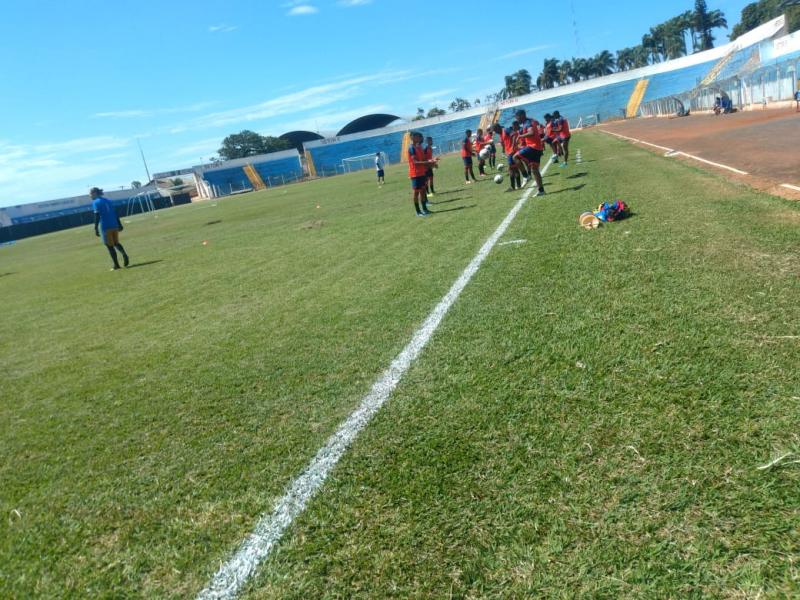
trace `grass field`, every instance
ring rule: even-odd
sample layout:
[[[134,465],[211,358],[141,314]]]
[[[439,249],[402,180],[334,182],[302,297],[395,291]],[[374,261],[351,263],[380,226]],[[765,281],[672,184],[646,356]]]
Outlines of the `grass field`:
[[[726,182],[722,177],[661,158],[598,133],[579,133],[573,143],[586,162],[547,173],[548,196],[530,199],[501,241],[528,240],[495,247],[416,363],[243,593],[244,598],[786,597],[800,595],[800,319],[800,206]],[[122,235],[135,267],[117,273],[89,228],[74,229],[0,248],[0,397],[0,597],[189,597],[198,593],[385,369],[519,198],[488,181],[464,187],[457,158],[447,158],[439,170],[433,217],[415,218],[403,166],[387,170],[388,185],[378,191],[370,171],[134,217]],[[577,227],[577,215],[617,196],[632,204],[634,217],[589,233]],[[794,454],[766,470],[756,468],[788,453]]]

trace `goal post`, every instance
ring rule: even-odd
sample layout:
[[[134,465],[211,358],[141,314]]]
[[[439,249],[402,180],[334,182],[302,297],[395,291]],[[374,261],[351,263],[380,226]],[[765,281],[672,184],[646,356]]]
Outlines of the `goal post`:
[[[372,168],[375,168],[375,163],[376,153],[368,154],[344,158],[341,160],[342,169],[344,173]],[[384,165],[389,165],[388,157],[385,152],[380,152],[380,155],[383,160]]]

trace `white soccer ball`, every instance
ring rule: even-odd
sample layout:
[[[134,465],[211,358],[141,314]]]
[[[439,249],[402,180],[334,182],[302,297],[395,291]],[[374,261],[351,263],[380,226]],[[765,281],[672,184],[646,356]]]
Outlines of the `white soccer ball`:
[[[496,166],[497,171],[500,172],[504,171],[505,167],[506,166],[502,163],[498,163]]]
[[[503,176],[500,174],[498,174],[494,176],[494,182],[497,184],[501,184],[503,181]]]
[[[482,159],[487,159],[489,156],[490,152],[489,148],[485,147],[479,152],[479,157]]]

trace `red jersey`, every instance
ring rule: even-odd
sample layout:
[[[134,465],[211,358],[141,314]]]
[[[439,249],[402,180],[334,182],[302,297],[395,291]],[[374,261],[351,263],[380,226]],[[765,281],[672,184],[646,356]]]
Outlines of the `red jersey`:
[[[521,144],[529,146],[537,150],[543,150],[543,145],[541,137],[539,133],[539,123],[533,119],[528,119],[520,124],[523,136],[520,136]]]
[[[551,120],[551,127],[552,133],[554,137],[567,138],[570,134],[569,126],[567,120],[563,117]]]
[[[425,156],[426,160],[432,160],[433,158],[433,151],[432,146],[429,145],[424,148],[425,152]]]
[[[478,136],[475,141],[474,144],[474,148],[476,153],[480,153],[480,152],[485,145],[485,141],[483,136]]]
[[[424,147],[413,144],[408,149],[409,177],[412,178],[426,176],[428,167],[426,164],[417,164],[417,161],[428,161]]]
[[[473,154],[473,147],[472,140],[466,137],[462,145],[461,152],[461,157],[464,158],[471,157]]]
[[[501,140],[504,151],[508,156],[513,155],[516,150],[516,141],[517,134],[513,132],[513,130],[509,128],[503,128],[500,134]]]

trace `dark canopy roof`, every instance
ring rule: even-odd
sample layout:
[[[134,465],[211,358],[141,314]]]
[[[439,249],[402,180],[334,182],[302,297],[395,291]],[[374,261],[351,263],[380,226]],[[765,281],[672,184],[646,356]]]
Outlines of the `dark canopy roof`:
[[[300,130],[298,131],[293,131],[285,133],[278,137],[289,142],[301,153],[303,152],[303,143],[306,142],[316,140],[323,139],[323,136],[313,132]]]
[[[384,127],[401,118],[397,116],[388,114],[370,114],[358,118],[350,122],[339,131],[336,135],[344,135],[377,129]]]

